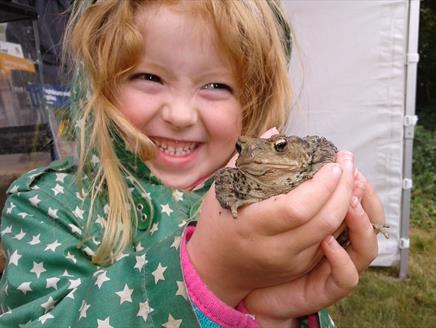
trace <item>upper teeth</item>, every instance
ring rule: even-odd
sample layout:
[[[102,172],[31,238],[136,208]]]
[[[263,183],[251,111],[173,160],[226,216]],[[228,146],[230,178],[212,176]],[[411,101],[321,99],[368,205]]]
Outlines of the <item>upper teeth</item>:
[[[167,154],[172,155],[185,155],[189,153],[195,148],[196,144],[197,143],[186,143],[182,145],[177,145],[177,141],[175,144],[170,145],[161,141],[159,141],[155,140],[155,144],[158,146],[161,151]]]

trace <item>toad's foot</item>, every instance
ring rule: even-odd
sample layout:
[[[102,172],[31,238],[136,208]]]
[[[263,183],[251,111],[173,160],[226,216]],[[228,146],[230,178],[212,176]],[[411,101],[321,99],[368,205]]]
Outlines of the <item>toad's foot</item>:
[[[382,233],[385,238],[388,239],[389,239],[389,225],[385,224],[380,224],[374,223],[372,225],[376,233],[376,234],[381,233]]]

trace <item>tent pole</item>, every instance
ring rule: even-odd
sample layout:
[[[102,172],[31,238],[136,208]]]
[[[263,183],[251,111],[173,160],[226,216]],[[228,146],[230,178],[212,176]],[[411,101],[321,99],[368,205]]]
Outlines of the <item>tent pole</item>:
[[[409,238],[410,208],[411,200],[412,178],[413,142],[416,122],[418,117],[415,114],[416,86],[417,72],[417,64],[419,60],[418,47],[419,20],[420,8],[420,0],[408,0],[409,4],[408,21],[408,33],[407,44],[406,67],[405,98],[403,145],[403,180],[401,218],[399,247],[400,249],[400,263],[399,278],[402,279],[406,278],[408,274],[408,256],[410,243]]]

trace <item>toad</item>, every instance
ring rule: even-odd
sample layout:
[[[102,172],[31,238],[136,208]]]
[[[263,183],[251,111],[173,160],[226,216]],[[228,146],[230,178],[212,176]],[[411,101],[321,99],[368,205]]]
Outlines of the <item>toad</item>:
[[[313,177],[316,172],[324,165],[330,162],[335,162],[337,150],[336,146],[325,138],[317,136],[308,136],[303,138],[279,134],[266,139],[241,136],[236,145],[236,149],[239,154],[235,168],[224,168],[217,173],[215,181],[216,197],[223,208],[230,209],[233,217],[237,219],[237,211],[239,207],[263,200],[279,194],[287,193],[305,181]],[[375,230],[384,234],[388,238],[387,226],[382,224],[372,224]]]

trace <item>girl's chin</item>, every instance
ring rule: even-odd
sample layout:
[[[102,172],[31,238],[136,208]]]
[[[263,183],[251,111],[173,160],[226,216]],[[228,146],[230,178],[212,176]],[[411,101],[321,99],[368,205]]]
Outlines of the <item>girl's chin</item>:
[[[171,188],[179,189],[184,190],[189,190],[199,178],[198,173],[199,171],[197,166],[191,169],[184,169],[180,168],[178,169],[174,168],[162,167],[157,161],[151,161],[146,163],[150,170],[152,174],[158,178],[163,184]]]
[[[154,172],[152,171],[155,176],[165,185],[171,188],[189,191],[187,190],[191,190],[196,181],[196,178],[185,178],[180,176],[180,172],[179,174],[161,174],[158,172]]]

